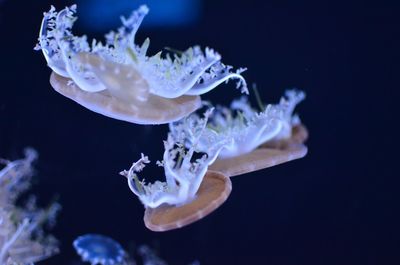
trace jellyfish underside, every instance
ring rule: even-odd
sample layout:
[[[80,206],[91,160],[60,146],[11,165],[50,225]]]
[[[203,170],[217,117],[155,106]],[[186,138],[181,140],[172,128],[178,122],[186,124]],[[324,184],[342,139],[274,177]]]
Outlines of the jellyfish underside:
[[[293,126],[291,138],[267,142],[251,152],[235,157],[224,159],[217,159],[208,169],[219,172],[220,172],[226,176],[231,177],[248,173],[270,167],[304,157],[307,153],[307,147],[303,144],[306,140],[308,136],[307,129],[302,125]]]
[[[179,206],[164,204],[156,208],[147,207],[145,211],[144,221],[147,228],[153,231],[161,232],[180,228],[190,224],[199,220],[211,213],[224,203],[230,194],[232,187],[230,179],[219,172],[208,171],[203,180],[196,194],[196,198],[189,203]]]
[[[181,119],[201,106],[201,101],[199,96],[183,96],[172,99],[163,98],[152,94],[147,95],[147,99],[144,101],[137,100],[130,103],[126,100],[122,100],[112,95],[107,89],[99,92],[88,92],[81,89],[69,79],[61,76],[53,72],[50,78],[50,82],[53,88],[58,92],[90,110],[108,117],[139,124],[162,124],[175,121]]]

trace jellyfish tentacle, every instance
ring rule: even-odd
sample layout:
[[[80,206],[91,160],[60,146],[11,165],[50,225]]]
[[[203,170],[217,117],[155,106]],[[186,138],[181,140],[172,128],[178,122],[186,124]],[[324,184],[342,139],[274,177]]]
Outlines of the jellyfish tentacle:
[[[150,64],[147,69],[149,70],[144,73],[146,75],[151,87],[151,92],[156,95],[168,98],[174,98],[185,94],[189,95],[188,93],[206,71],[221,59],[220,55],[211,49],[207,48],[204,55],[199,46],[194,46],[196,47],[189,48],[173,61],[168,57],[165,59],[161,58],[159,53],[149,59]]]
[[[75,9],[68,13],[68,9],[62,9],[58,14],[56,20],[56,29],[61,33],[56,35],[56,39],[59,45],[61,55],[65,64],[66,70],[73,81],[83,90],[90,92],[97,92],[107,89],[90,71],[87,71],[77,59],[76,61],[76,53],[81,51],[89,53],[90,49],[85,36],[81,37],[75,37],[69,32],[75,20],[73,14],[77,11]],[[65,21],[70,21],[70,23],[66,23]]]
[[[237,88],[240,88],[242,93],[248,94],[248,90],[245,79],[240,74],[245,70],[240,69],[235,73],[230,72],[231,67],[227,67],[219,62],[212,66],[211,67],[211,73],[207,73],[203,74],[196,84],[185,94],[190,95],[200,95],[206,93],[210,91],[219,85],[231,79],[238,79]],[[213,69],[214,66],[217,69]]]
[[[51,21],[54,17],[55,9],[52,5],[49,12],[45,13],[44,17],[41,23],[39,35],[39,44],[35,48],[35,50],[41,49],[47,63],[50,68],[55,72],[60,75],[64,77],[69,77],[63,61],[61,58],[57,58],[56,54],[57,52],[51,47],[53,43],[45,36],[49,36],[48,30],[55,30],[50,28],[54,26]]]
[[[258,140],[257,141],[254,145],[256,147],[265,142],[269,140],[274,138],[282,130],[283,124],[282,122],[278,120],[273,118],[266,123],[254,139]]]
[[[278,107],[282,113],[283,127],[281,131],[275,138],[275,140],[284,139],[290,138],[292,132],[292,128],[296,123],[300,123],[298,115],[294,115],[294,109],[299,103],[305,99],[305,94],[303,91],[299,91],[295,89],[286,91],[284,98],[282,97],[278,105]]]
[[[108,89],[92,74],[94,73],[89,72],[85,69],[82,69],[82,65],[78,62],[74,53],[70,48],[68,43],[64,41],[60,41],[61,54],[64,59],[66,68],[69,74],[69,76],[78,87],[83,90],[89,92],[98,92]]]
[[[131,46],[129,47],[135,48],[134,44],[135,42],[135,37],[138,30],[145,16],[148,14],[149,10],[147,6],[145,5],[141,5],[138,9],[133,11],[130,16],[130,17],[126,18],[122,15],[121,20],[123,25],[122,28],[126,29],[127,33],[125,33],[129,36],[128,40],[128,44]],[[124,31],[120,28],[118,32]]]

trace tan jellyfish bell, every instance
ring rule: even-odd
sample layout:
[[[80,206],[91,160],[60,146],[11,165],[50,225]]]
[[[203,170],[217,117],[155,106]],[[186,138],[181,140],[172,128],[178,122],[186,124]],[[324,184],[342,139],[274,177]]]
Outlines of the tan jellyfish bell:
[[[53,72],[50,78],[50,83],[55,90],[64,96],[67,97],[93,111],[115,119],[126,121],[139,124],[160,124],[178,119],[196,110],[201,104],[200,96],[183,96],[173,99],[168,99],[149,94],[146,101],[135,100],[133,104],[114,96],[109,92],[104,91],[93,93],[82,90],[68,79]],[[107,82],[112,83],[112,76]],[[124,79],[119,79],[121,84]],[[113,91],[114,95],[119,91]]]
[[[144,221],[147,228],[153,231],[158,231],[158,232],[176,229],[186,226],[203,218],[215,210],[226,201],[232,189],[232,185],[229,178],[218,172],[208,171],[204,178],[194,199],[188,203],[179,206],[164,204],[156,208],[146,207],[145,212]]]

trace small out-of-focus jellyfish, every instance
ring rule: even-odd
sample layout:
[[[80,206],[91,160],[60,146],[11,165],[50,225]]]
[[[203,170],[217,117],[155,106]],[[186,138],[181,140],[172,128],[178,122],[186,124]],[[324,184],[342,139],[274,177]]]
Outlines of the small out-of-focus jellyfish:
[[[306,155],[307,149],[303,144],[307,137],[307,131],[300,121],[297,115],[293,116],[293,112],[296,105],[305,98],[304,92],[299,92],[294,90],[286,91],[286,97],[282,98],[279,104],[273,105],[269,105],[260,112],[251,108],[246,98],[233,101],[230,108],[222,107],[218,107],[210,114],[208,125],[199,139],[195,150],[203,152],[215,143],[219,142],[223,139],[231,139],[220,151],[215,162],[210,165],[209,169],[220,172],[227,176],[234,176],[265,168],[300,158]],[[186,118],[177,122],[170,124],[170,130],[173,138],[181,138],[182,131],[187,138],[186,141],[187,146],[190,146],[193,138],[187,131],[191,124],[200,118],[195,113]]]
[[[118,242],[106,236],[98,234],[87,234],[77,238],[73,243],[73,245],[77,252],[82,258],[83,261],[87,261],[93,264],[109,265],[113,264],[117,265],[135,265],[139,264],[148,265],[169,265],[164,260],[157,256],[153,249],[152,249],[146,245],[141,245],[136,249],[137,253],[141,260],[141,263],[137,263],[134,258],[135,253],[127,253]],[[199,265],[199,261],[194,261],[189,265]],[[86,253],[85,256],[81,253]],[[86,257],[90,256],[90,258]]]
[[[201,136],[207,123],[207,119],[211,112],[206,112],[205,118],[199,120],[197,124],[190,129],[195,138],[192,146],[187,151],[184,147],[182,142],[173,140],[170,134],[164,144],[165,150],[162,162],[157,161],[158,165],[164,167],[166,182],[157,181],[147,185],[144,180],[140,181],[136,173],[142,171],[146,164],[150,162],[147,156],[142,155],[141,159],[134,163],[129,170],[122,171],[121,174],[127,177],[129,186],[132,192],[137,195],[146,208],[144,220],[146,225],[150,230],[157,231],[164,231],[179,228],[194,222],[202,218],[220,206],[226,200],[230,193],[231,189],[231,184],[230,179],[218,172],[207,171],[210,163],[213,162],[220,151],[226,143],[222,141],[212,146],[199,159],[194,159],[196,144],[196,138]]]
[[[248,93],[246,83],[241,74],[246,69],[239,69],[233,72],[231,66],[223,65],[220,54],[207,47],[204,52],[197,45],[182,52],[169,50],[165,56],[162,51],[152,56],[146,55],[150,42],[147,38],[142,45],[135,44],[135,35],[142,21],[148,12],[148,7],[142,6],[133,12],[129,18],[122,18],[123,25],[116,32],[112,31],[106,35],[106,44],[94,40],[90,46],[86,36],[78,37],[72,34],[71,30],[75,20],[76,4],[57,12],[53,6],[44,16],[39,36],[39,42],[35,49],[42,50],[49,67],[53,70],[51,77],[51,83],[55,90],[85,107],[98,113],[117,119],[140,124],[160,124],[178,120],[186,116],[201,106],[199,95],[206,93],[229,79],[238,79],[237,86],[244,93]]]
[[[81,236],[74,240],[73,245],[78,254],[80,255],[83,261],[91,262],[91,264],[112,265],[122,264],[124,260],[125,256],[125,252],[121,245],[116,241],[109,237],[97,234],[87,234]]]

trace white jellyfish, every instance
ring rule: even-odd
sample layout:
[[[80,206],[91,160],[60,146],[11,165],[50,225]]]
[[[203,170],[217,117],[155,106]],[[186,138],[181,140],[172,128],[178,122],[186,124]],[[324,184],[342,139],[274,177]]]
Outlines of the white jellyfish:
[[[233,176],[253,171],[303,157],[307,153],[307,149],[302,143],[307,139],[307,132],[304,126],[301,125],[299,117],[293,114],[294,109],[297,104],[304,99],[305,93],[294,90],[286,91],[286,97],[283,97],[279,103],[274,105],[270,104],[261,111],[254,110],[248,103],[247,98],[243,98],[233,101],[230,108],[222,107],[217,107],[210,116],[207,126],[200,137],[196,146],[197,151],[204,152],[213,145],[223,139],[230,140],[220,151],[215,162],[210,165],[211,170],[218,171],[228,176]],[[174,139],[178,139],[185,135],[187,147],[191,145],[193,136],[188,131],[192,123],[196,123],[199,118],[197,114],[193,113],[192,115],[177,122],[170,123],[170,128],[171,134]]]
[[[25,149],[25,158],[13,161],[10,161],[0,158],[0,264],[32,264],[48,258],[58,253],[58,242],[54,237],[45,233],[43,227],[46,223],[51,226],[55,224],[55,217],[61,206],[56,203],[51,204],[47,209],[42,209],[36,206],[34,195],[24,207],[18,206],[17,201],[22,193],[29,189],[31,185],[32,176],[34,170],[32,164],[36,159],[38,155],[36,151],[32,149]]]
[[[196,221],[202,218],[217,208],[226,200],[230,193],[231,189],[231,184],[228,178],[219,172],[208,171],[209,164],[214,161],[220,151],[227,142],[223,140],[209,148],[199,159],[193,159],[196,152],[196,138],[189,149],[185,149],[183,143],[178,140],[174,141],[170,135],[164,143],[165,149],[162,162],[156,163],[164,168],[166,180],[165,182],[158,181],[148,184],[138,178],[137,173],[143,170],[146,164],[150,162],[147,156],[142,155],[141,159],[134,163],[129,170],[122,171],[121,174],[127,177],[129,186],[132,192],[137,195],[146,208],[144,220],[147,227],[154,231],[164,231],[179,228]],[[192,127],[191,131],[194,137],[200,137],[205,128],[210,112],[206,112],[205,117],[199,120],[196,126]]]
[[[109,117],[140,124],[160,124],[178,120],[194,111],[201,105],[199,95],[206,93],[222,83],[231,79],[238,79],[237,86],[244,93],[248,93],[246,83],[241,74],[245,69],[239,69],[233,72],[231,66],[224,65],[219,54],[210,48],[206,48],[204,53],[197,45],[182,52],[167,53],[164,57],[162,51],[152,56],[148,56],[147,52],[150,42],[147,38],[142,45],[136,45],[135,40],[135,35],[143,19],[149,11],[146,6],[141,6],[127,18],[122,17],[123,26],[116,31],[112,31],[106,35],[106,44],[93,40],[90,46],[86,36],[77,37],[72,34],[71,30],[75,20],[76,4],[57,12],[53,6],[48,13],[44,14],[39,36],[39,42],[35,49],[42,50],[49,67],[54,71],[51,77],[51,84],[58,92],[91,110]]]

